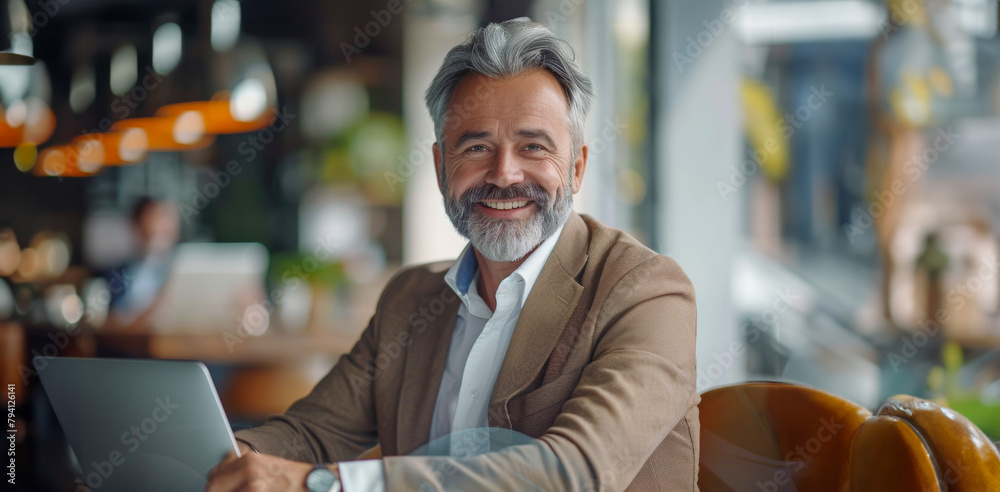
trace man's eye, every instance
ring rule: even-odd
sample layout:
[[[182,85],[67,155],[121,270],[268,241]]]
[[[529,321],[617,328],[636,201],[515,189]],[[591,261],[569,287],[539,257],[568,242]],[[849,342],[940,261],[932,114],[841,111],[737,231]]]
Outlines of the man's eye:
[[[484,152],[488,149],[483,145],[475,145],[468,148],[467,151],[476,153],[480,152]]]
[[[531,151],[531,152],[544,150],[545,149],[541,146],[537,144],[530,144],[524,147],[526,151]]]

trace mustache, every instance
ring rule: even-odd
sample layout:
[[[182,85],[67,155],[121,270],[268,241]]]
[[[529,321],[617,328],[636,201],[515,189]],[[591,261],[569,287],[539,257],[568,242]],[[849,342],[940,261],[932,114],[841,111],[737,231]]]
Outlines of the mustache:
[[[521,183],[502,188],[492,184],[484,184],[468,190],[463,194],[460,200],[461,204],[465,207],[470,207],[475,204],[487,200],[502,200],[527,199],[536,203],[540,209],[544,209],[548,207],[551,198],[543,187],[537,184],[531,183]]]

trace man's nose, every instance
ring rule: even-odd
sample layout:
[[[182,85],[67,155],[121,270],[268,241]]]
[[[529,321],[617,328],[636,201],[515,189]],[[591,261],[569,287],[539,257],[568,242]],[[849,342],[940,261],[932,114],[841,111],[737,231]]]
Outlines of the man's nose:
[[[487,173],[486,180],[489,183],[501,188],[505,188],[512,185],[518,184],[524,181],[524,174],[522,170],[520,161],[513,150],[509,149],[501,149],[494,158],[492,169]]]

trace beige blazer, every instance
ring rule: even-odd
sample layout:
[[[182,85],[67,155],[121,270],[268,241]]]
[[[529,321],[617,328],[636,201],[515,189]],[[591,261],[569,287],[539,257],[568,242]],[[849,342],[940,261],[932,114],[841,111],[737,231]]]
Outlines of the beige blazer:
[[[428,442],[431,420],[460,301],[443,280],[450,262],[404,268],[388,282],[367,329],[349,354],[345,354],[310,394],[259,428],[235,434],[261,452],[319,464],[353,459],[375,444],[381,444],[387,490],[697,490],[699,443],[695,356],[696,316],[693,286],[676,262],[650,250],[625,233],[574,213],[570,217],[523,307],[489,401],[488,420],[491,427],[511,429],[530,437],[530,442],[471,457],[405,457]]]

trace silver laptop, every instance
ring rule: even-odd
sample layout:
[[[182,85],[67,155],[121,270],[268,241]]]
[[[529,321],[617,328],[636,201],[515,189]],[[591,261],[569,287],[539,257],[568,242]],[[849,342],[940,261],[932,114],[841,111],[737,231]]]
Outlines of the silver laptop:
[[[204,491],[209,471],[231,451],[238,453],[237,445],[213,383],[204,364],[197,362],[118,359],[36,358],[39,377],[81,467],[80,477],[93,491]]]

